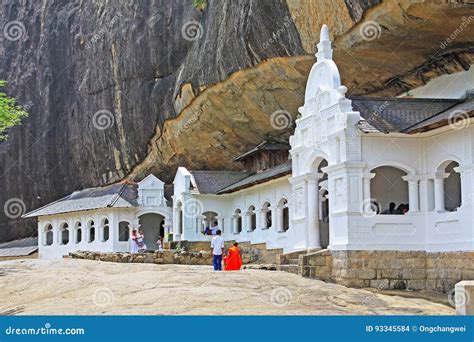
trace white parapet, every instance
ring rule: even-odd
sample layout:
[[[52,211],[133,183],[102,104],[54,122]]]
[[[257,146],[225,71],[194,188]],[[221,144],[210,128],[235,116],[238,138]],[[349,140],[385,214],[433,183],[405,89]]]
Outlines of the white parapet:
[[[455,285],[455,300],[454,300],[456,307],[456,313],[459,315],[474,315],[474,279],[469,281],[461,281]]]

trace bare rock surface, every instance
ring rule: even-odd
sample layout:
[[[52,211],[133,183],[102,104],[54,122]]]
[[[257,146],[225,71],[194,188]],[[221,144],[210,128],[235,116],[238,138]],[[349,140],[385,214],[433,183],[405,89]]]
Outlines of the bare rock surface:
[[[447,306],[422,299],[385,295],[304,278],[293,274],[249,269],[236,272],[213,272],[210,266],[127,264],[70,259],[56,260],[37,260],[0,261],[0,315],[88,315],[107,314],[116,315],[129,314],[170,315],[226,315],[230,314],[249,315],[453,315],[455,310]]]
[[[170,182],[178,165],[198,169],[236,169],[230,159],[268,136],[287,137],[291,132],[292,122],[275,125],[270,116],[277,110],[286,110],[294,117],[302,104],[305,84],[322,23],[329,25],[334,43],[334,56],[350,95],[396,95],[424,84],[435,77],[468,69],[474,62],[472,19],[474,8],[468,1],[370,0],[254,0],[226,1],[210,0],[203,12],[196,9],[190,0],[164,1],[71,1],[67,0],[31,1],[4,0],[0,4],[0,78],[8,81],[7,92],[31,113],[22,125],[9,130],[9,141],[0,144],[0,205],[13,198],[21,200],[28,211],[56,200],[76,190],[108,184],[124,178],[139,180],[151,172]],[[0,241],[36,235],[35,221],[7,217],[2,209],[0,213]]]

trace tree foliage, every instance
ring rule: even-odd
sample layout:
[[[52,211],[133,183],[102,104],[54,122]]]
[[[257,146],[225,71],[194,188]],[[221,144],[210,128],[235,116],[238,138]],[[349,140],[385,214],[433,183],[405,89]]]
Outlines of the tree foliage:
[[[22,119],[29,114],[21,108],[21,106],[17,105],[16,100],[7,96],[6,94],[0,91],[0,141],[5,140],[6,138],[6,130],[9,128],[20,124]],[[6,83],[5,81],[0,80],[0,88],[5,87]]]
[[[207,0],[193,0],[193,6],[197,9],[202,12],[203,11],[206,9],[208,2]]]

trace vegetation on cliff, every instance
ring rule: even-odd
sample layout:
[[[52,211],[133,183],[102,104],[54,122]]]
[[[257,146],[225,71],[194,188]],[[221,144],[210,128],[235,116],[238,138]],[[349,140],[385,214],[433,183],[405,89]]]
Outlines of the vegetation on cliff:
[[[19,106],[18,106],[15,99],[7,96],[8,95],[0,91],[0,141],[5,140],[6,138],[6,130],[9,128],[20,124],[23,117],[25,117],[29,114]],[[0,89],[6,85],[6,82],[0,79]]]

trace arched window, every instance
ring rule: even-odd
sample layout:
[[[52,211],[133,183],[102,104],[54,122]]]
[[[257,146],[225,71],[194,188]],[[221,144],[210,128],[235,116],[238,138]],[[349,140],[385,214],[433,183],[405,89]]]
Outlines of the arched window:
[[[82,225],[80,221],[76,222],[74,231],[75,231],[74,237],[75,241],[73,241],[77,244],[81,242],[82,240]]]
[[[257,225],[256,215],[255,210],[255,206],[251,205],[248,209],[247,213],[248,217],[248,231],[253,231],[256,229]]]
[[[279,217],[278,220],[279,224],[278,231],[280,232],[284,232],[288,230],[289,228],[289,215],[288,202],[286,198],[282,198],[279,202],[277,208],[278,213]]]
[[[121,241],[129,241],[130,230],[129,227],[129,222],[125,221],[121,221],[120,223],[119,221],[119,235],[118,240]]]
[[[43,245],[46,246],[51,246],[53,243],[53,228],[51,224],[47,224],[43,231],[44,235]]]
[[[218,212],[208,211],[202,214],[201,218],[198,218],[199,226],[202,233],[207,234],[211,234],[213,229],[217,226],[222,232],[222,227],[218,227],[218,222],[217,220]]]
[[[262,224],[262,229],[267,229],[271,228],[272,224],[272,215],[270,207],[271,207],[270,203],[268,201],[264,203],[261,210],[263,215],[261,216],[263,217]]]
[[[105,219],[103,219],[101,227],[102,231],[102,235],[101,233],[102,238],[102,242],[105,242],[109,240],[110,229],[109,228],[109,221],[106,217]]]
[[[69,228],[67,223],[65,222],[60,225],[60,244],[63,245],[67,245],[69,242]]]
[[[88,223],[88,243],[95,241],[95,224],[93,220],[90,220]]]
[[[448,175],[444,182],[444,192],[445,210],[450,211],[456,211],[461,205],[461,178],[460,174],[453,169],[459,167],[458,163],[454,161],[446,163],[442,166],[446,165],[443,171],[445,173]]]
[[[234,225],[234,234],[239,234],[242,230],[242,220],[241,211],[240,209],[236,209],[234,213],[233,219]]]
[[[403,214],[408,211],[409,196],[408,189],[408,183],[401,178],[407,175],[407,173],[399,168],[391,166],[381,166],[370,171],[375,174],[374,178],[372,179],[370,185],[371,196],[374,201],[374,206],[380,207],[380,214]]]

